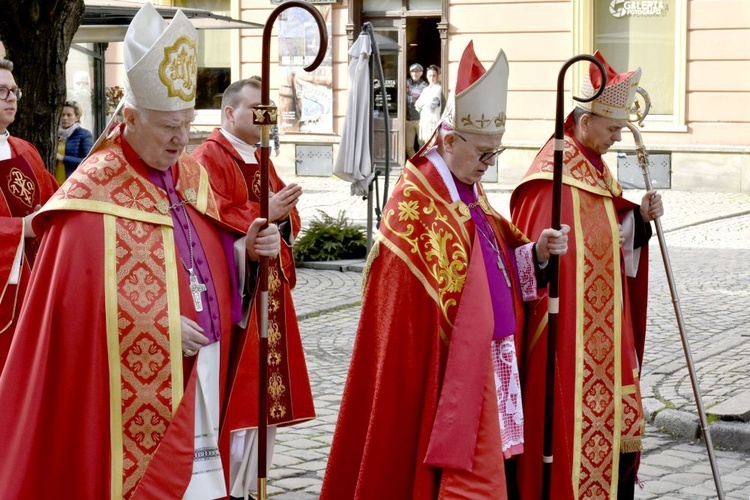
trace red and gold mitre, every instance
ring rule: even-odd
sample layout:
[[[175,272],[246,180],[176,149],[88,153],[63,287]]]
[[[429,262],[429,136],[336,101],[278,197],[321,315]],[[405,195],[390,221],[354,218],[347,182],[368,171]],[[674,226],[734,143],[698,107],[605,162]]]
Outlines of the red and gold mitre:
[[[450,93],[441,121],[446,126],[456,131],[484,135],[502,135],[505,130],[509,68],[507,58],[501,49],[492,66],[487,71],[476,56],[472,40],[466,47],[460,60],[455,90]]]
[[[586,103],[578,102],[577,106],[587,110],[598,116],[610,118],[617,120],[628,120],[628,111],[632,105],[642,72],[640,67],[633,71],[619,74],[610,66],[601,53],[598,51],[593,55],[602,62],[607,72],[607,80],[605,89],[597,99]],[[581,90],[581,97],[586,98],[593,96],[601,85],[602,74],[596,64],[591,63],[588,72],[584,78]]]
[[[150,3],[145,3],[134,17],[126,33],[124,44],[124,61],[126,73],[125,84],[125,98],[127,103],[147,109],[162,111],[176,111],[193,108],[195,104],[197,81],[197,31],[182,11],[178,10],[172,21],[168,24]]]

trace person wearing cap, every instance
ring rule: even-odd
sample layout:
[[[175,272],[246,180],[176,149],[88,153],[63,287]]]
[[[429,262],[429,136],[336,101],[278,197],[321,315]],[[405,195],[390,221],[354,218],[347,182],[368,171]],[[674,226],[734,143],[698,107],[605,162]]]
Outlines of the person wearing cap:
[[[559,308],[557,332],[557,365],[554,390],[552,487],[556,498],[633,498],[636,471],[645,423],[639,389],[639,369],[643,359],[646,319],[648,244],[651,232],[649,221],[664,214],[660,195],[652,191],[644,194],[639,206],[624,199],[622,188],[601,157],[620,139],[642,70],[618,74],[597,51],[596,55],[608,71],[605,91],[591,103],[579,103],[565,121],[562,205],[561,221],[571,226],[569,255],[559,261]],[[542,299],[531,311],[522,349],[525,355],[521,362],[527,435],[524,454],[519,458],[518,479],[522,498],[539,498],[542,479],[542,438],[544,434],[546,343],[546,299]],[[538,154],[519,186],[512,193],[511,208],[513,223],[533,238],[551,219],[554,140],[550,139]],[[590,98],[602,84],[600,70],[592,63],[580,95]]]
[[[4,290],[0,297],[0,373],[4,367],[15,331],[25,292],[28,286],[32,268],[38,248],[38,240],[31,223],[36,211],[53,195],[59,186],[47,169],[38,151],[31,143],[10,135],[8,128],[15,119],[18,101],[22,94],[13,77],[13,63],[6,59],[0,59],[0,191],[2,195],[0,203],[0,240],[3,250],[0,254],[0,289]]]
[[[407,78],[406,95],[407,110],[406,123],[405,138],[407,159],[412,157],[415,153],[414,145],[416,140],[421,145],[418,138],[419,129],[420,113],[415,106],[422,92],[428,85],[426,81],[422,79],[423,71],[423,66],[418,63],[413,63],[409,69],[409,77]]]
[[[271,162],[269,168],[270,197],[269,202],[269,219],[279,227],[281,252],[278,257],[269,260],[269,283],[268,302],[273,305],[268,312],[269,331],[274,332],[273,342],[269,343],[269,358],[282,362],[269,363],[269,378],[277,382],[269,389],[269,400],[274,401],[269,407],[268,420],[268,451],[272,454],[277,427],[305,422],[316,416],[301,339],[291,292],[296,283],[296,272],[291,248],[302,224],[296,205],[302,193],[301,187],[296,184],[285,185]],[[246,213],[246,217],[255,218],[260,214],[259,169],[260,151],[253,146],[260,141],[260,128],[252,123],[253,107],[261,104],[261,83],[259,78],[253,77],[232,83],[224,92],[222,99],[222,126],[213,131],[204,144],[195,149],[191,154],[206,168],[212,186],[217,194],[220,206]],[[247,337],[252,344],[243,353],[242,365],[252,368],[241,372],[236,380],[233,400],[252,407],[252,411],[231,415],[238,418],[228,423],[232,429],[232,448],[250,453],[247,457],[238,456],[238,472],[231,486],[231,496],[243,498],[248,491],[255,493],[257,486],[257,436],[258,414],[257,406],[258,322],[258,312],[254,309],[250,313]],[[274,391],[274,387],[284,387],[282,392]]]
[[[455,94],[451,93],[441,122],[429,142],[408,162],[383,212],[378,237],[363,272],[364,292],[361,317],[320,498],[325,499],[352,499],[506,498],[504,459],[523,451],[523,416],[514,341],[523,324],[523,301],[536,299],[545,281],[544,268],[550,255],[566,253],[566,231],[544,230],[536,243],[532,243],[490,206],[479,179],[502,150],[509,65],[502,50],[488,71],[481,65],[470,42],[460,59]]]
[[[242,351],[245,338],[233,334],[233,323],[242,320],[243,290],[252,293],[252,282],[241,280],[258,256],[274,257],[280,248],[276,225],[260,230],[265,220],[251,221],[220,210],[204,169],[184,151],[194,114],[198,33],[181,10],[168,25],[148,2],[134,16],[124,41],[126,80],[124,122],[98,144],[34,219],[35,230],[44,235],[5,371],[0,378],[0,447],[8,458],[0,462],[0,498],[174,498],[199,499],[226,498],[230,473],[229,432],[223,424],[237,366],[235,353]]]

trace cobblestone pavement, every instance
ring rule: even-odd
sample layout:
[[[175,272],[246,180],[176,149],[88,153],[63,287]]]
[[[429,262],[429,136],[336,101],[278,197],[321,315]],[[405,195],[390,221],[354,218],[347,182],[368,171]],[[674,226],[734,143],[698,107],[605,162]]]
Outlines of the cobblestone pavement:
[[[750,301],[750,195],[736,194],[687,193],[664,191],[666,211],[663,222],[677,288],[705,407],[709,407],[747,389],[748,372],[745,367],[750,355]],[[294,294],[318,416],[316,420],[279,430],[269,481],[269,495],[277,498],[301,500],[318,498],[339,406],[359,316],[361,277],[360,273],[300,269]],[[696,499],[717,498],[704,444],[689,433],[696,422],[687,423],[688,432],[680,433],[680,423],[659,420],[659,416],[678,409],[695,420],[695,406],[658,244],[655,237],[650,246],[651,258],[649,325],[642,389],[651,417],[656,414],[655,422],[678,436],[663,432],[649,422],[640,474],[644,487],[636,492],[637,499]],[[724,439],[746,440],[746,451],[723,450],[716,423],[710,426],[726,498],[750,500],[750,424],[731,423],[735,433]],[[305,188],[306,196],[321,203],[299,204],[305,221],[314,215],[313,207],[340,207],[334,202],[347,196],[319,181],[320,189]],[[510,191],[500,188],[490,191],[491,202],[505,214]],[[351,197],[350,205],[357,221],[361,199]],[[628,199],[638,200],[643,192],[632,191],[627,194]],[[308,178],[297,180],[304,185]]]

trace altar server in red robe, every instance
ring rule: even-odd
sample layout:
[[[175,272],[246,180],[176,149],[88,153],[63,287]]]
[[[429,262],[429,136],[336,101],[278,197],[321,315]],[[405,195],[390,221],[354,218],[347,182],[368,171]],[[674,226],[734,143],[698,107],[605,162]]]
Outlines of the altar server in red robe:
[[[0,58],[0,374],[3,369],[14,334],[25,291],[28,286],[31,270],[38,248],[38,240],[31,225],[34,214],[52,195],[59,186],[47,169],[37,149],[28,142],[10,135],[8,128],[15,118],[18,102],[22,94],[13,77],[13,62]]]
[[[301,226],[299,214],[295,206],[303,190],[296,184],[285,185],[271,163],[269,169],[270,184],[269,219],[279,227],[281,252],[278,257],[269,261],[269,296],[268,325],[269,330],[268,457],[267,464],[271,464],[276,427],[303,422],[315,417],[312,395],[291,291],[297,282],[292,247]],[[222,127],[214,130],[205,143],[191,153],[206,169],[222,210],[253,219],[260,216],[260,185],[259,152],[254,145],[260,141],[260,128],[252,123],[252,108],[261,102],[261,86],[257,77],[234,82],[224,92],[222,99]],[[254,308],[247,324],[248,347],[242,354],[234,399],[240,406],[230,408],[228,417],[232,432],[232,449],[236,450],[237,480],[232,486],[232,496],[241,497],[248,492],[254,493],[257,487],[258,363],[258,324],[260,311]]]

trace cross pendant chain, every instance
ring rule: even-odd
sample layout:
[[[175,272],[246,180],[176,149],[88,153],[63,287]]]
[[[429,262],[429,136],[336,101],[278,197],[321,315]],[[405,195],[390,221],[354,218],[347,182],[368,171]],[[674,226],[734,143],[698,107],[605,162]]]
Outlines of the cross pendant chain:
[[[506,283],[509,288],[512,286],[509,274],[502,257],[502,254],[499,243],[496,239],[488,223],[486,227],[490,230],[489,235],[477,225],[476,227],[480,234],[487,242],[495,253],[497,258],[496,263],[498,268],[502,273]]]
[[[192,296],[194,304],[195,310],[199,312],[203,311],[203,305],[200,293],[207,291],[206,285],[199,282],[197,277],[194,273],[193,268],[188,269],[189,275],[189,286]]]

